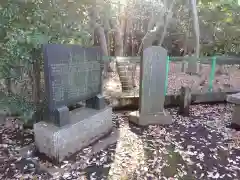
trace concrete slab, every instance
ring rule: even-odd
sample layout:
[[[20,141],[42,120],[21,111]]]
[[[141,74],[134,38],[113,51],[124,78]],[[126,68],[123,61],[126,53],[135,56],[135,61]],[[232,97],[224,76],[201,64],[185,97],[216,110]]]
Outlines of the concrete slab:
[[[45,154],[52,159],[58,162],[60,162],[71,155],[80,150],[84,147],[87,146],[111,131],[113,125],[112,122],[112,108],[108,107],[101,110],[92,109],[88,108],[77,109],[70,112],[70,124],[60,127],[54,125],[46,122],[41,122],[34,124],[34,128],[35,142],[38,149],[40,153],[44,153]]]

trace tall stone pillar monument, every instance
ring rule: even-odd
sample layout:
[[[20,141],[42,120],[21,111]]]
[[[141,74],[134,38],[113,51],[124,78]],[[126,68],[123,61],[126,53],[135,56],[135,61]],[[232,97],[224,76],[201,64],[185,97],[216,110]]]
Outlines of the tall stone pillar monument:
[[[130,115],[130,121],[140,125],[144,126],[152,124],[170,124],[173,122],[171,116],[166,112],[164,108],[165,94],[164,94],[166,74],[167,52],[165,49],[159,46],[152,46],[144,49],[143,54],[141,58],[140,85],[140,95],[139,93],[140,104],[139,111],[132,112]]]

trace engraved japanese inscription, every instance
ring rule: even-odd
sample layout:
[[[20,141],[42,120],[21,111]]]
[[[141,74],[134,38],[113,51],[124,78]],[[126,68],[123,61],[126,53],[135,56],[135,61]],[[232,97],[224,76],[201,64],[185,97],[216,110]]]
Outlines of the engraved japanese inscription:
[[[77,102],[91,98],[102,92],[101,91],[102,78],[101,57],[101,51],[99,47],[87,48],[83,48],[77,45],[70,45],[48,44],[43,47],[44,57],[45,78],[47,95],[48,99],[49,109],[54,110],[62,106],[67,106]]]
[[[148,48],[144,50],[143,54],[143,58],[142,69],[143,67],[141,94],[140,93],[141,99],[141,105],[140,112],[143,114],[154,114],[163,111],[163,107],[165,98],[164,91],[164,87],[166,76],[166,67],[167,51],[161,47],[155,46]]]

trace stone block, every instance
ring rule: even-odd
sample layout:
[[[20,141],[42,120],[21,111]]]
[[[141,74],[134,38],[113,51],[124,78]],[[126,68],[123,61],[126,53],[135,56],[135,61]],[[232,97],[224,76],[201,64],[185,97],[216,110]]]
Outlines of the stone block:
[[[227,95],[227,102],[234,103],[235,104],[239,104],[240,106],[240,93],[236,93],[236,94]]]
[[[153,125],[168,125],[173,123],[172,117],[169,114],[169,113],[164,110],[163,111],[163,112],[155,114],[142,114],[144,115],[139,114],[139,111],[135,111],[130,113],[129,116],[129,121],[134,123],[135,124],[142,126]]]
[[[81,108],[70,111],[70,124],[64,125],[66,126],[59,127],[51,123],[43,122],[44,121],[34,124],[34,128],[35,142],[37,147],[40,152],[45,154],[52,159],[57,160],[55,161],[61,162],[65,158],[73,154],[92,143],[106,134],[111,131],[112,127],[112,108],[106,107],[105,109],[99,110],[88,108]]]
[[[159,46],[154,46],[143,50],[143,58],[140,77],[141,78],[140,93],[140,109],[141,115],[144,114],[155,114],[159,112],[162,112],[164,107],[165,95],[164,93],[165,89],[166,71],[167,55],[167,51],[163,48]],[[159,76],[159,72],[161,73]]]
[[[45,83],[45,90],[48,102],[48,109],[52,112],[58,108],[64,106],[70,106],[74,105],[80,101],[84,101],[95,96],[102,93],[102,73],[103,69],[101,65],[102,63],[102,53],[100,47],[82,47],[78,45],[68,44],[44,44],[43,47],[44,67]]]
[[[59,108],[58,107],[54,113],[55,121],[54,119],[55,124],[59,126],[63,126],[69,123],[70,116],[70,112],[68,107],[66,106],[62,106],[64,107]]]
[[[140,81],[140,103],[139,112],[134,112],[130,114],[130,121],[135,122],[135,123],[143,126],[153,124],[171,124],[172,120],[171,116],[166,113],[164,109],[165,95],[165,87],[166,75],[167,69],[166,71],[167,59],[167,50],[159,46],[152,46],[144,49],[141,62]],[[161,73],[159,76],[159,72]]]
[[[86,107],[95,109],[100,110],[100,109],[104,109],[106,106],[105,100],[103,95],[97,94],[99,95],[94,96],[94,97],[87,100],[86,101]]]
[[[191,89],[188,87],[181,87],[180,92],[179,110],[180,111],[178,111],[180,115],[187,116],[189,116],[190,112],[188,111],[190,111],[191,99]]]
[[[235,124],[239,125],[240,127],[240,105],[238,105],[236,104],[234,108],[234,110],[232,114],[232,123]]]

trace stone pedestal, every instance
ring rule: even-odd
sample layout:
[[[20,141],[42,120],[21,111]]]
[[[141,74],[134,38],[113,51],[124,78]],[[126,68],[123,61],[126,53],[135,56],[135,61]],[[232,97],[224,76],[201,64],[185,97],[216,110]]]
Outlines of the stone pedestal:
[[[88,108],[81,108],[71,111],[70,112],[70,124],[60,127],[56,126],[56,125],[45,122],[41,122],[34,124],[34,128],[35,142],[37,147],[40,152],[45,154],[49,157],[59,162],[63,160],[64,158],[69,156],[80,150],[84,147],[87,146],[98,139],[110,132],[112,128],[112,110],[110,107],[106,107],[106,108],[99,110]]]
[[[97,95],[92,98],[86,100],[86,107],[95,109],[99,110],[105,108],[106,106],[105,100],[103,95],[99,94]]]
[[[169,113],[164,110],[162,110],[164,111],[156,114],[148,114],[140,115],[138,111],[131,112],[129,116],[129,121],[130,121],[136,124],[141,126],[154,125],[167,125],[172,124],[173,121],[171,115],[170,117]]]

